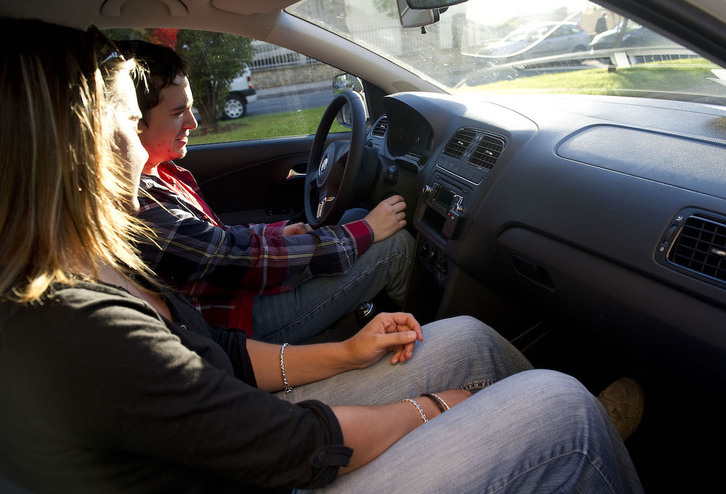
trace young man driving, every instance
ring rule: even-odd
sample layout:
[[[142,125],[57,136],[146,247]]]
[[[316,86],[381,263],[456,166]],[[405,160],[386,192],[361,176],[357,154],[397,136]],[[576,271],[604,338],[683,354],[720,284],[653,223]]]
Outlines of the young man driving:
[[[413,250],[413,238],[405,229],[405,202],[401,196],[388,197],[367,214],[353,210],[346,213],[339,225],[311,229],[305,224],[284,222],[248,225],[225,225],[206,203],[192,174],[172,161],[185,157],[189,132],[198,126],[192,112],[193,99],[184,60],[170,48],[141,41],[119,41],[119,48],[126,55],[137,59],[149,69],[147,81],[137,81],[137,94],[143,117],[139,126],[140,138],[150,157],[142,173],[139,217],[153,227],[158,236],[157,245],[145,244],[139,246],[145,260],[156,273],[193,300],[210,323],[244,330],[254,339],[279,343],[300,343],[318,334],[383,290],[400,307],[406,291]]]

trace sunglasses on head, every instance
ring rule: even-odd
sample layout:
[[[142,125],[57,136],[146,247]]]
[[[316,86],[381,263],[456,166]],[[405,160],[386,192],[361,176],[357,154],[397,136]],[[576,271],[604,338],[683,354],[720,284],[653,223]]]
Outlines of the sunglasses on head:
[[[93,25],[92,25],[86,30],[87,41],[89,46],[96,55],[98,66],[100,68],[109,63],[121,61],[125,61],[125,58],[118,49],[114,42]]]

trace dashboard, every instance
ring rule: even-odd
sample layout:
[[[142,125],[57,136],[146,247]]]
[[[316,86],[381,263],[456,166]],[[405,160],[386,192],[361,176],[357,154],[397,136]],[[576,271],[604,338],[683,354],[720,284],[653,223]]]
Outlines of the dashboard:
[[[423,165],[431,154],[433,142],[433,130],[429,122],[411,107],[395,99],[391,99],[387,103],[391,113],[396,114],[397,125],[387,127],[386,140],[387,151],[390,155],[410,160],[417,165]]]
[[[384,97],[385,114],[372,129],[371,143],[385,159],[409,165],[410,172],[400,176],[398,187],[417,190],[412,222],[417,234],[417,270],[422,274],[410,290],[410,302],[432,306],[429,292],[437,293],[431,319],[456,313],[461,300],[481,297],[482,312],[476,315],[488,322],[498,317],[485,301],[493,293],[507,300],[524,300],[584,326],[597,326],[649,345],[656,344],[675,351],[685,345],[698,350],[696,358],[726,381],[722,363],[726,348],[726,108],[683,102],[592,96],[505,96],[478,100],[429,93],[400,93]]]

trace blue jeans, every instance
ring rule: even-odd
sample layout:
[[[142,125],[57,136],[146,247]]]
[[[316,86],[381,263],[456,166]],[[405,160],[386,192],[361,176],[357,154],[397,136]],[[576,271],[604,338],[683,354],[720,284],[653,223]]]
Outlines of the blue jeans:
[[[372,244],[368,250],[356,260],[348,272],[337,276],[318,277],[301,284],[291,291],[280,294],[259,296],[255,298],[253,309],[253,339],[274,343],[301,343],[322,332],[353,311],[360,304],[371,299],[383,291],[396,303],[402,306],[407,287],[409,273],[413,257],[414,239],[407,231],[401,230],[385,240]],[[341,220],[341,224],[365,217],[367,210],[354,209],[346,212]]]
[[[344,373],[319,382],[295,388],[290,394],[278,393],[278,397],[292,401],[318,399],[330,405],[371,405],[393,402],[429,391],[434,392],[475,384],[485,387],[462,403],[411,432],[368,465],[338,478],[320,492],[362,493],[397,492],[433,493],[532,492],[642,492],[642,487],[626,449],[607,414],[596,398],[574,378],[554,371],[533,370],[529,362],[509,343],[489,327],[471,317],[457,317],[424,326],[424,341],[417,345],[412,361],[392,366],[386,358],[368,368]]]

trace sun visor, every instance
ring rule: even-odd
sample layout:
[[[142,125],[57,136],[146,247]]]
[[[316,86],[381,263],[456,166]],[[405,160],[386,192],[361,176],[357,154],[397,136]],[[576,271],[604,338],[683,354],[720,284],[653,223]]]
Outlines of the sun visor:
[[[260,14],[267,14],[279,11],[297,2],[299,0],[276,0],[254,1],[224,0],[212,0],[211,5],[219,10],[231,13],[243,15]]]

